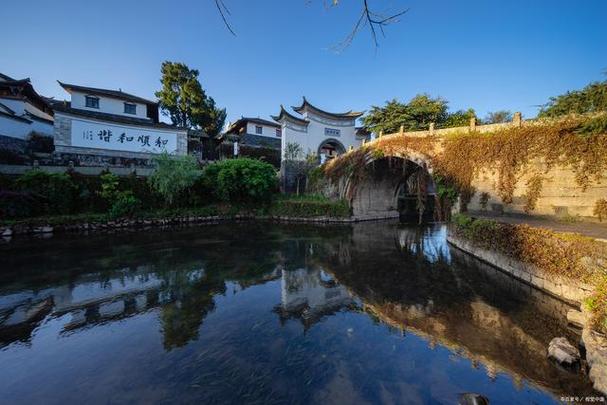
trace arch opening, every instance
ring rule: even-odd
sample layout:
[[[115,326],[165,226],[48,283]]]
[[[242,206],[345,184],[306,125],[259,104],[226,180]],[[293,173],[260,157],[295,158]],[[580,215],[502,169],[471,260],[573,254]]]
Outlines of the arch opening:
[[[346,150],[343,144],[336,139],[330,138],[325,140],[319,145],[317,153],[319,157],[321,165],[327,161],[335,158],[345,153]]]
[[[399,157],[383,157],[369,162],[366,175],[350,186],[350,202],[354,216],[361,217],[389,217],[400,218],[402,222],[416,223],[433,222],[438,219],[435,213],[437,208],[437,191],[428,167],[422,162]]]

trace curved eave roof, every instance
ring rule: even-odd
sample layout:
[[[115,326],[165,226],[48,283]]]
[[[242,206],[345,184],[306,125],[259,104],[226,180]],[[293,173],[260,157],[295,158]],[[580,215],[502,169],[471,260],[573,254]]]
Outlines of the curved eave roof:
[[[304,96],[302,103],[299,107],[292,107],[293,110],[301,114],[307,109],[315,112],[322,115],[339,119],[354,119],[362,116],[365,112],[359,112],[349,111],[341,113],[334,113],[328,112],[317,107],[309,103]]]
[[[281,110],[278,116],[272,116],[272,117],[275,121],[280,122],[285,119],[289,121],[291,121],[297,123],[297,124],[306,126],[310,123],[309,122],[301,118],[299,118],[293,115],[286,111],[283,105],[281,105]]]

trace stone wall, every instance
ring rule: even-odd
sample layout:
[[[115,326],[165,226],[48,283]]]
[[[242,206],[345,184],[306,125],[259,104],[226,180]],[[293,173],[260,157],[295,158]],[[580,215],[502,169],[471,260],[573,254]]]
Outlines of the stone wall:
[[[547,293],[569,302],[579,305],[585,299],[591,295],[593,291],[593,287],[587,284],[569,279],[547,274],[542,270],[538,268],[509,257],[499,252],[482,248],[467,240],[457,236],[450,232],[446,238],[450,244],[457,248],[474,256],[483,261],[492,265],[509,274],[513,277],[533,286]]]
[[[542,190],[534,210],[529,214],[542,215],[591,217],[597,200],[607,197],[607,175],[603,175],[600,182],[592,182],[585,191],[576,183],[575,176],[572,170],[565,167],[555,167],[546,172],[546,165],[541,161],[536,161],[531,164],[538,172],[543,173],[544,180],[542,186]],[[525,213],[526,196],[527,188],[526,183],[530,175],[521,175],[518,181],[513,194],[513,200],[511,204],[504,204],[496,192],[498,179],[496,173],[484,172],[474,179],[472,184],[476,191],[467,208],[473,210],[487,210],[508,213]],[[481,193],[488,193],[490,199],[484,209],[481,203]]]
[[[544,178],[542,190],[535,208],[528,214],[535,215],[592,217],[595,204],[600,199],[607,198],[607,172],[597,181],[592,181],[586,189],[582,189],[576,182],[573,170],[569,167],[558,166],[548,169],[544,161],[537,160],[531,163],[534,172],[540,173]],[[527,187],[526,182],[530,178],[529,174],[520,174],[513,195],[513,202],[505,205],[497,193],[498,175],[496,171],[484,170],[473,180],[472,185],[475,189],[475,193],[467,208],[473,210],[487,210],[499,213],[526,214],[524,209],[527,201],[526,193]],[[432,123],[429,130],[425,131],[406,132],[402,130],[397,133],[382,135],[371,143],[381,149],[381,142],[390,138],[399,137],[432,137],[436,142],[436,153],[440,154],[442,150],[441,139],[451,134],[466,132],[489,133],[503,128],[539,125],[543,122],[531,120],[527,121],[521,119],[520,113],[516,113],[512,122],[486,125],[477,125],[473,119],[468,126],[452,128],[435,129]],[[484,208],[480,203],[482,193],[487,193],[489,197],[488,203]]]

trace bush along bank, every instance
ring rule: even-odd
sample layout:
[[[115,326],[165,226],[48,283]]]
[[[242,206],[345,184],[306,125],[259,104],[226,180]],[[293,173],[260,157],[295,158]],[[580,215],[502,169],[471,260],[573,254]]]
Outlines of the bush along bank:
[[[282,198],[262,208],[239,207],[222,204],[189,209],[172,209],[142,212],[138,212],[134,215],[116,216],[112,213],[106,214],[98,214],[92,213],[84,214],[38,217],[15,220],[0,221],[0,236],[7,237],[23,234],[42,234],[85,231],[98,231],[124,229],[134,229],[159,226],[170,226],[190,224],[215,223],[222,221],[241,220],[265,220],[281,222],[340,223],[354,222],[349,215],[349,209],[346,203],[339,201],[313,202],[291,201],[287,198]]]
[[[473,255],[486,261],[522,280],[562,298],[568,298],[566,292],[584,285],[585,292],[579,301],[583,312],[571,311],[568,315],[568,321],[582,327],[582,341],[586,350],[586,359],[590,369],[589,375],[597,390],[607,394],[607,341],[606,337],[607,331],[607,243],[577,234],[561,233],[525,225],[506,224],[484,219],[475,219],[463,214],[453,215],[449,230],[449,242]]]
[[[220,161],[201,168],[191,157],[174,157],[162,155],[156,159],[157,169],[149,179],[135,176],[119,177],[109,173],[104,173],[98,176],[85,176],[74,173],[51,174],[35,169],[17,178],[0,177],[0,234],[41,233],[64,230],[121,228],[135,226],[214,221],[220,219],[247,218],[341,222],[350,218],[349,206],[343,201],[332,201],[320,196],[284,196],[279,194],[276,169],[263,161],[245,158]]]

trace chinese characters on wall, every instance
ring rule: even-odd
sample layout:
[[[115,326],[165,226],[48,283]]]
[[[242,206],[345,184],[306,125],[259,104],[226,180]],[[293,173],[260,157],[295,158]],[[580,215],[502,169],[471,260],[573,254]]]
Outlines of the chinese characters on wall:
[[[177,134],[169,132],[150,129],[126,126],[108,125],[100,123],[77,120],[72,120],[72,146],[112,150],[137,152],[158,153],[165,151],[169,153],[175,153],[177,148]]]

